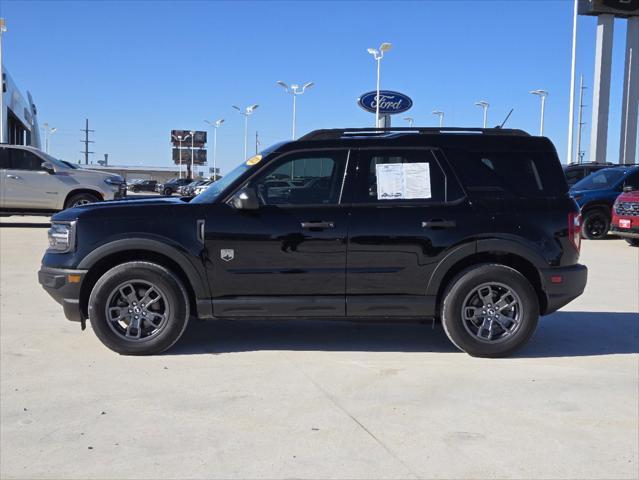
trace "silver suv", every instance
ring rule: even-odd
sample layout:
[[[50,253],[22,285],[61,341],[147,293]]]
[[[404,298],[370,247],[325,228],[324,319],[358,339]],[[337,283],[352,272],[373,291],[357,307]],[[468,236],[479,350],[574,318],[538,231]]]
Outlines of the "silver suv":
[[[0,211],[3,215],[12,214],[46,214],[87,203],[123,198],[126,194],[126,184],[121,176],[81,168],[70,163],[59,160],[33,147],[10,145],[0,145]]]

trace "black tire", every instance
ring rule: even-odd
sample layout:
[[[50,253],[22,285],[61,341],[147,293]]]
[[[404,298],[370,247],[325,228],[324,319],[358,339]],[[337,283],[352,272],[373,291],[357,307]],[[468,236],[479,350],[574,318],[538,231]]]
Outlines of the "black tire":
[[[536,328],[539,316],[539,300],[533,287],[522,274],[510,267],[498,264],[482,264],[471,267],[457,275],[449,284],[444,294],[442,309],[442,323],[447,336],[456,347],[472,356],[493,358],[508,356],[528,342]],[[482,316],[481,312],[490,312],[482,307],[467,306],[464,304],[474,299],[478,288],[485,293],[491,292],[493,301],[499,299],[500,292],[504,292],[508,289],[515,294],[512,298],[518,300],[517,306],[510,310],[500,308],[490,311],[495,317]],[[471,309],[476,309],[482,325],[489,321],[491,337],[493,330],[493,321],[495,326],[495,333],[503,332],[500,338],[480,340],[473,331],[475,324],[464,318]],[[508,334],[498,321],[489,319],[499,317],[501,322],[506,323],[512,322],[512,332]],[[502,316],[501,312],[518,318],[517,322],[509,321],[507,316]],[[479,337],[487,329],[479,327]],[[492,290],[485,290],[487,284],[494,286]]]
[[[135,194],[136,193],[140,192],[140,188],[138,187],[133,187],[132,190]]]
[[[165,188],[163,191],[163,195],[167,196],[171,196],[173,192],[170,188]]]
[[[168,349],[176,343],[184,332],[188,323],[190,312],[188,295],[182,283],[176,275],[162,266],[148,262],[138,261],[121,264],[106,272],[96,283],[91,293],[89,301],[89,317],[92,328],[102,343],[110,349],[124,355],[151,355],[160,353]],[[143,308],[138,308],[144,312],[139,314],[135,318],[141,318],[134,323],[131,305],[115,306],[114,300],[123,299],[126,292],[138,301],[138,307],[146,305],[139,300],[149,297],[148,304],[155,303],[147,311]],[[150,297],[149,290],[144,291],[143,287],[138,290],[138,285],[151,285],[160,298]],[[154,307],[157,311],[155,317],[162,316],[157,326],[146,319],[152,317]],[[118,319],[123,314],[129,318],[121,320],[108,318],[119,310]],[[133,326],[138,325],[137,331]]]
[[[634,246],[639,246],[639,238],[625,238],[625,240],[629,245]]]
[[[100,198],[96,195],[88,193],[79,193],[73,195],[67,199],[66,203],[64,208],[66,209],[86,204],[90,203],[94,203],[100,201]]]
[[[593,210],[586,213],[583,218],[582,233],[582,238],[593,240],[597,240],[605,238],[610,228],[611,219],[609,214],[608,214],[603,210],[596,209],[598,210]]]

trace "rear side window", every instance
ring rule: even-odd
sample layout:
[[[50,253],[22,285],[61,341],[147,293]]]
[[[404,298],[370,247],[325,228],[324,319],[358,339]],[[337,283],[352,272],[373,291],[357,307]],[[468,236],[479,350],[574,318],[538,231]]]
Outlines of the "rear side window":
[[[405,203],[436,203],[454,200],[462,195],[457,187],[453,193],[450,187],[452,179],[447,178],[440,166],[434,151],[429,149],[390,149],[361,150],[354,201],[358,203],[378,203],[382,204]]]
[[[456,149],[446,152],[459,177],[470,195],[489,197],[493,196],[508,197],[552,197],[562,195],[567,192],[567,185],[563,171],[558,161],[553,153],[537,152],[484,152],[464,151]]]

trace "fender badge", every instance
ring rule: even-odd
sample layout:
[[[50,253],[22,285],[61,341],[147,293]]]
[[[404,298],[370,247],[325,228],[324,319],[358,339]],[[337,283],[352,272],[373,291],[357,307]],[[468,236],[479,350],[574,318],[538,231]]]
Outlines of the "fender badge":
[[[221,249],[220,254],[220,258],[225,261],[230,261],[234,259],[234,250],[232,249]]]

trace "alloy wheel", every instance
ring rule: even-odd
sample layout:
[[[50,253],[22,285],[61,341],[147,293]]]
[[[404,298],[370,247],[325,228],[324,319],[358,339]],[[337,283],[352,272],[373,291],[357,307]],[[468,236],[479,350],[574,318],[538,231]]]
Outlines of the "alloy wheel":
[[[477,340],[488,343],[497,343],[506,340],[519,330],[523,313],[522,303],[518,294],[510,287],[502,283],[493,282],[482,284],[472,290],[466,297],[462,305],[462,318],[465,329]]]
[[[166,295],[159,287],[143,280],[132,280],[121,284],[111,292],[107,301],[105,311],[108,325],[115,334],[130,341],[139,341],[144,340],[156,334],[165,327],[170,313]]]

